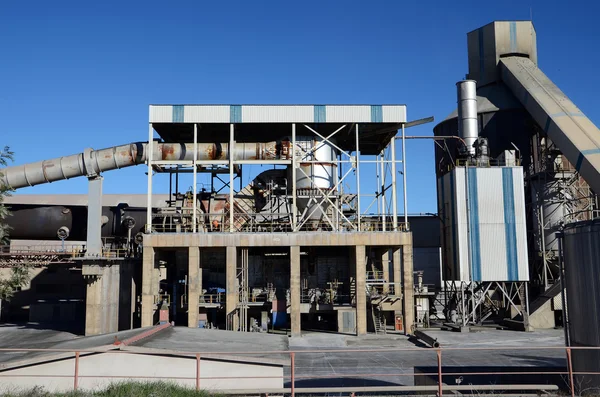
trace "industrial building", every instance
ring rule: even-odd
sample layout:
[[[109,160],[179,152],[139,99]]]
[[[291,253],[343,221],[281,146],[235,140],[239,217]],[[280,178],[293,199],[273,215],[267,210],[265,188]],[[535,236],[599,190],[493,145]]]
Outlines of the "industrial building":
[[[169,322],[188,327],[249,331],[288,329],[294,337],[306,330],[323,330],[360,335],[393,331],[411,334],[415,328],[436,324],[460,329],[473,325],[497,324],[525,331],[566,325],[567,345],[599,346],[598,340],[582,330],[597,325],[595,299],[581,290],[596,291],[595,253],[600,182],[600,131],[538,67],[535,29],[530,21],[496,21],[467,34],[469,70],[465,80],[457,83],[457,110],[434,128],[438,215],[409,217],[407,208],[406,141],[412,139],[404,129],[430,120],[408,121],[406,105],[150,105],[147,142],[140,142],[4,169],[2,182],[16,189],[81,176],[89,179],[89,196],[69,205],[60,198],[13,197],[8,203],[21,219],[44,220],[37,230],[15,228],[12,245],[1,255],[5,264],[32,260],[47,272],[56,263],[85,281],[85,289],[74,288],[73,300],[81,303],[86,335]],[[111,197],[101,195],[103,172],[135,165],[147,166],[147,196]],[[573,353],[576,368],[596,369],[596,355],[579,351]],[[63,240],[58,250],[23,248],[35,245],[18,240]],[[29,300],[29,319],[49,316],[39,300]]]

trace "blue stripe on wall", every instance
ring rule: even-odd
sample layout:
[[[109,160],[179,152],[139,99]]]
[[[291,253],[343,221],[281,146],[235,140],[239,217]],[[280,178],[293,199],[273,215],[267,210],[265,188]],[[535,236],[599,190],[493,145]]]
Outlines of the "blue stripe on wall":
[[[460,279],[460,268],[458,258],[457,242],[456,223],[454,218],[455,202],[455,185],[454,172],[456,171],[451,171],[449,174],[450,191],[449,206],[449,216],[451,227],[452,253],[453,263],[453,267],[454,275]]]
[[[182,105],[173,105],[172,108],[172,122],[175,123],[183,123],[184,121],[184,106]]]
[[[503,197],[504,216],[505,230],[506,251],[507,269],[507,281],[519,281],[516,233],[516,221],[515,210],[514,191],[513,172],[512,168],[502,168]]]
[[[516,22],[510,22],[510,34],[509,32],[510,37],[510,41],[511,53],[516,53],[517,51],[517,27]]]
[[[583,162],[585,156],[588,155],[596,154],[600,154],[600,149],[589,149],[587,150],[582,150],[579,155],[578,158],[576,165],[576,170],[579,172]]]
[[[314,122],[318,123],[322,123],[326,122],[326,106],[322,105],[315,105],[314,108]]]
[[[241,123],[242,121],[242,106],[240,105],[230,105],[230,123]]]
[[[481,29],[478,29],[478,34],[479,54],[479,64],[480,80],[483,79],[484,69],[484,51],[483,32],[483,28],[479,28]]]
[[[468,168],[467,175],[468,186],[469,214],[470,239],[471,261],[471,267],[472,281],[482,281],[481,266],[480,237],[479,223],[478,202],[477,168]]]
[[[371,105],[371,122],[383,122],[383,115],[382,106],[380,105]]]

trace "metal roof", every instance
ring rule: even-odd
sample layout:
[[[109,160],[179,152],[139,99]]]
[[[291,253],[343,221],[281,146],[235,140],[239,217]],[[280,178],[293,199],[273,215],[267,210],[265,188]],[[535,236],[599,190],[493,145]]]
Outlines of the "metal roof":
[[[324,136],[328,135],[344,126],[335,136],[336,145],[347,151],[355,151],[355,125],[359,123],[359,138],[360,152],[364,154],[378,154],[396,134],[401,125],[406,122],[406,105],[218,105],[184,105],[149,105],[149,121],[164,142],[192,142],[194,124],[198,124],[198,142],[224,142],[229,140],[229,124],[235,124],[235,139],[239,142],[266,142],[290,137],[292,132],[291,125],[297,123],[297,136],[312,136],[315,134],[304,126],[308,126]]]

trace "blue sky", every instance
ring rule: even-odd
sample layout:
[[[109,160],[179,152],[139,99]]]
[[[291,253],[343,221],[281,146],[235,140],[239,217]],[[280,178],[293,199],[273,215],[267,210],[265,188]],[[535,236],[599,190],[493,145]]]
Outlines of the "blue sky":
[[[81,152],[85,147],[100,148],[147,139],[148,105],[152,103],[406,103],[410,120],[434,115],[438,123],[455,108],[455,83],[467,73],[466,33],[494,20],[529,19],[531,10],[537,33],[540,68],[598,125],[600,121],[600,74],[596,72],[600,61],[600,31],[597,26],[598,2],[545,0],[515,1],[258,1],[95,1],[5,1],[0,4],[0,145],[9,145],[16,153],[16,165]],[[413,140],[407,144],[409,208],[410,212],[436,212],[433,143]],[[104,193],[146,193],[144,166],[105,173]],[[86,180],[78,179],[19,190],[19,194],[86,193]],[[431,135],[434,123],[408,130],[412,135]]]

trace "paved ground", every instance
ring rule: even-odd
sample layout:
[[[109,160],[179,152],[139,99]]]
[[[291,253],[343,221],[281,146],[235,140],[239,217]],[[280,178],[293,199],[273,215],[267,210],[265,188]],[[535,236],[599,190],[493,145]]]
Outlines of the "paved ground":
[[[431,372],[437,369],[437,359],[436,352],[417,341],[412,341],[401,335],[371,335],[363,337],[340,335],[331,333],[305,332],[302,337],[292,338],[282,335],[251,333],[245,334],[225,331],[194,329],[176,327],[167,329],[133,344],[138,347],[194,352],[252,352],[251,357],[272,358],[290,358],[287,354],[269,353],[276,351],[295,351],[296,387],[411,385],[415,382],[414,372],[423,366],[422,372]],[[565,366],[565,353],[561,350],[537,350],[533,347],[563,347],[563,332],[559,330],[542,330],[529,333],[488,329],[483,331],[460,333],[445,331],[428,331],[429,335],[437,339],[446,350],[442,352],[442,362],[445,372],[500,370],[518,371],[535,368],[539,371],[556,370]],[[70,333],[15,326],[2,326],[0,330],[0,347],[56,348],[65,349],[84,349],[110,344],[114,341],[115,333],[91,337],[77,337]],[[45,353],[14,353],[0,352],[0,366],[27,359],[37,358]],[[138,329],[119,333],[120,340],[136,335],[144,330]],[[443,378],[446,383],[454,383],[460,376]],[[498,376],[480,381],[502,383]],[[457,349],[491,348],[504,350],[452,350]],[[480,382],[464,376],[466,382],[475,383]],[[539,379],[529,378],[526,382],[537,383]],[[557,383],[561,381],[547,377],[547,381]],[[517,375],[513,375],[509,382],[514,383]],[[408,349],[405,351],[390,351],[390,349]],[[286,376],[290,374],[286,367]]]
[[[36,328],[36,327],[25,325],[2,325],[0,328],[0,348],[5,349],[25,348],[30,349],[58,349],[81,350],[90,349],[114,343],[116,335],[121,340],[134,336],[146,330],[148,328],[137,329],[102,335],[87,337],[81,337],[67,332]],[[0,369],[5,366],[20,361],[58,354],[54,352],[38,352],[0,351]]]

